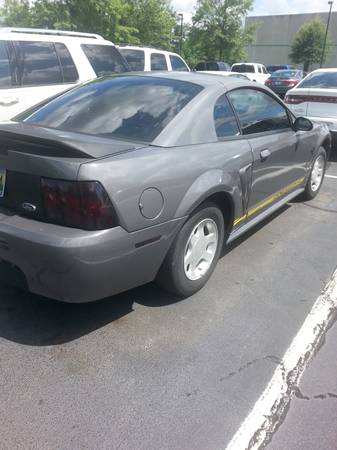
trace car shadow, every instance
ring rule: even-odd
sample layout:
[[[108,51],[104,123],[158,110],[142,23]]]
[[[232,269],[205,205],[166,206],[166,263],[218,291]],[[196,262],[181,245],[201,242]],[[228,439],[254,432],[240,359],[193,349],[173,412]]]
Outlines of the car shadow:
[[[6,286],[0,286],[0,337],[19,344],[34,346],[47,346],[63,344],[72,341],[90,333],[110,323],[119,321],[133,312],[135,303],[151,308],[164,306],[185,300],[162,290],[153,282],[143,286],[115,296],[87,304],[71,304],[59,302]],[[221,256],[223,257],[287,209],[290,205],[286,205],[252,229],[243,236],[227,246]]]

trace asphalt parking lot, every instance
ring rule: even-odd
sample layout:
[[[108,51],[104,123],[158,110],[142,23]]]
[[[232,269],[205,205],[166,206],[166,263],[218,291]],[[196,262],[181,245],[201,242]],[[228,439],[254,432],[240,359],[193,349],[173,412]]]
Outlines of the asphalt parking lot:
[[[100,302],[84,305],[67,305],[42,298],[7,287],[0,287],[0,428],[2,449],[48,449],[217,450],[225,448],[267,385],[275,369],[337,265],[337,178],[326,178],[318,198],[309,203],[293,202],[227,249],[207,286],[194,296],[181,301],[161,291],[151,284]],[[285,420],[269,444],[274,450],[311,449],[335,449],[336,399],[331,396],[325,402],[313,396],[321,394],[336,393],[334,350],[337,343],[336,329],[332,327],[327,336],[327,345],[322,348],[304,375],[300,389],[309,400],[295,398]],[[324,437],[320,447],[310,447],[307,440],[300,436],[310,430],[318,439],[321,424]],[[317,432],[313,432],[313,422],[308,420],[320,400],[320,410],[316,413]],[[329,175],[337,177],[337,162],[332,162],[328,170]]]

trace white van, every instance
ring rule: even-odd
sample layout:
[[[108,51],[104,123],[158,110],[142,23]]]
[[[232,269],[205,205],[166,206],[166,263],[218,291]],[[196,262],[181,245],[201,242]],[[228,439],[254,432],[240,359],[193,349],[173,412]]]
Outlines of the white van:
[[[7,120],[28,108],[79,83],[107,74],[124,72],[130,70],[126,62],[114,45],[99,35],[64,31],[15,28],[1,28],[0,33],[0,121]]]
[[[124,57],[133,71],[190,71],[190,69],[182,57],[175,53],[170,52],[153,48],[124,45],[119,45],[118,48],[123,57]]]

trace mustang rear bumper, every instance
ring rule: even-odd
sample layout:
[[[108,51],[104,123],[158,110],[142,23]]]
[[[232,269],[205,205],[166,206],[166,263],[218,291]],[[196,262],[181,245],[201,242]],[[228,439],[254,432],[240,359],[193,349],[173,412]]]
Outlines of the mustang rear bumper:
[[[38,222],[15,215],[8,215],[0,213],[0,270],[5,271],[6,279],[13,272],[14,283],[36,294],[67,302],[75,303],[88,302],[110,296],[146,283],[153,280],[175,235],[184,219],[179,219],[131,233],[120,227],[101,231],[84,231]]]

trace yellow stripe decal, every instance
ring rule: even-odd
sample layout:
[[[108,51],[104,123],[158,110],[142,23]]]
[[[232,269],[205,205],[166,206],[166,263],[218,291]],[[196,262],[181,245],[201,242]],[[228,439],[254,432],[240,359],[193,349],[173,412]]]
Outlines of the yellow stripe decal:
[[[305,177],[299,179],[288,185],[264,201],[260,203],[256,206],[248,210],[246,214],[234,220],[234,226],[238,225],[240,223],[248,217],[252,216],[253,215],[260,210],[273,203],[281,197],[290,192],[300,185],[305,181]]]

